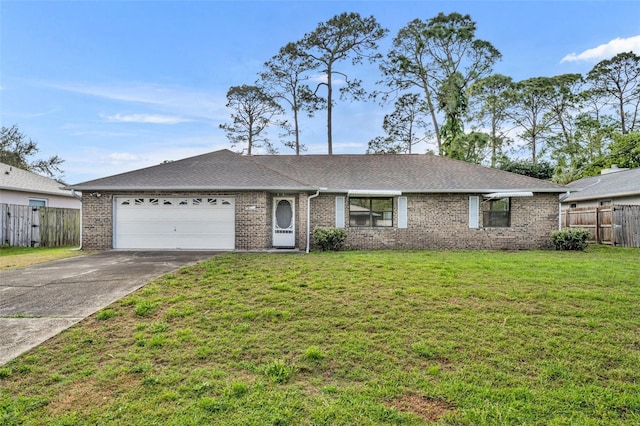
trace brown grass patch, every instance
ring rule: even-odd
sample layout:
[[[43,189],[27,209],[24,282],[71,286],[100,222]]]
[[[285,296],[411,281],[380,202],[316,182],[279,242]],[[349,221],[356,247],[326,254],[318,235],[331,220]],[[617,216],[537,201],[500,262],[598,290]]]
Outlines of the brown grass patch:
[[[0,270],[4,270],[20,268],[40,263],[72,257],[90,254],[94,252],[74,250],[67,248],[59,248],[55,249],[34,249],[34,251],[30,253],[20,254],[9,254],[0,256]]]
[[[100,407],[109,404],[112,398],[112,392],[102,387],[98,386],[95,380],[91,379],[74,382],[65,394],[61,394],[58,398],[54,399],[47,407],[47,411],[52,415],[58,415],[84,407]]]
[[[418,396],[419,395],[405,395],[391,402],[391,407],[401,412],[410,413],[414,414],[427,422],[434,422],[440,419],[444,415],[451,411],[451,407],[448,403],[430,398]]]

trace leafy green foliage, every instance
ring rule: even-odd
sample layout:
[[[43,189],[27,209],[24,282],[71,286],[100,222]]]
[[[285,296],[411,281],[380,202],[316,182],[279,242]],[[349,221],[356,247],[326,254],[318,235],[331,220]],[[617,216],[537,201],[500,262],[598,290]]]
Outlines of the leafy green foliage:
[[[590,233],[588,230],[580,228],[569,228],[557,231],[556,231],[551,234],[551,241],[556,250],[574,250],[584,251],[588,245],[587,241],[590,237]]]
[[[345,229],[330,227],[316,227],[313,231],[313,243],[323,251],[332,251],[343,250],[347,235]]]
[[[635,132],[624,135],[614,135],[614,140],[609,147],[609,154],[606,159],[607,165],[617,164],[620,167],[632,168],[636,167],[640,167],[640,132]]]
[[[494,63],[500,59],[501,54],[490,42],[476,38],[476,24],[469,16],[454,12],[448,15],[441,13],[426,21],[415,19],[402,28],[394,39],[392,47],[381,66],[385,81],[393,93],[414,89],[418,89],[421,94],[421,101],[432,122],[440,155],[447,154],[446,145],[455,139],[463,130],[462,121],[467,109],[467,90],[476,81],[490,74]]]
[[[499,166],[500,169],[506,171],[545,180],[549,180],[553,176],[554,170],[550,163],[545,161],[539,161],[535,163],[525,160],[521,160],[519,161],[508,161],[502,162]]]

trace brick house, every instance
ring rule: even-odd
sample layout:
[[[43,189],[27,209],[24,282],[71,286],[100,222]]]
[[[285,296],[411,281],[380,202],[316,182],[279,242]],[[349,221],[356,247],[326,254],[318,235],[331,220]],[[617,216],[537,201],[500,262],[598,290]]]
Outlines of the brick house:
[[[307,155],[242,156],[226,149],[202,155],[69,186],[83,193],[83,243],[85,249],[152,249],[264,250],[274,248],[309,249],[308,234],[316,226],[345,228],[347,235],[347,247],[357,249],[455,248],[460,249],[531,249],[548,247],[550,233],[558,228],[559,203],[558,194],[567,192],[567,188],[544,181],[429,154],[399,155]]]

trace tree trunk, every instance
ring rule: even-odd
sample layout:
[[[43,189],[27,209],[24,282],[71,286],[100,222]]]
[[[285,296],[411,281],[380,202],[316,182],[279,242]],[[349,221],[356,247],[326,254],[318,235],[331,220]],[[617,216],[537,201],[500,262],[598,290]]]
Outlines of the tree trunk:
[[[330,64],[327,68],[327,131],[328,153],[330,155],[332,155],[332,68]]]
[[[296,155],[300,155],[300,150],[299,131],[298,114],[298,110],[296,106],[293,111],[294,115],[294,124],[295,130],[294,128],[295,134],[295,151]]]

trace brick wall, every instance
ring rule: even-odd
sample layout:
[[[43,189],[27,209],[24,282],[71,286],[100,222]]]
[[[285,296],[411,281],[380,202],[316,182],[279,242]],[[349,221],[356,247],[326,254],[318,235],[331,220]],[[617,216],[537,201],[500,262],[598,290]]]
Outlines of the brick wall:
[[[397,229],[397,197],[394,198],[393,227],[387,228],[349,227],[348,222],[348,202],[345,203],[345,211],[347,238],[347,247],[355,249],[415,248],[468,249],[525,249],[546,248],[550,246],[549,234],[558,228],[558,194],[537,194],[533,197],[511,198],[511,226],[507,228],[486,228],[472,229],[468,227],[469,213],[469,194],[407,194],[407,203],[408,227],[404,229]],[[312,226],[335,226],[335,196],[341,194],[324,194],[312,201]]]
[[[408,229],[397,229],[397,196],[393,205],[393,228],[381,228],[349,227],[348,222],[348,202],[345,203],[345,216],[347,223],[347,246],[354,249],[415,248],[499,249],[528,249],[549,247],[549,234],[558,227],[558,194],[537,194],[533,197],[511,198],[511,226],[507,228],[489,228],[469,229],[468,224],[469,194],[406,194],[407,199]],[[227,196],[235,198],[236,217],[235,228],[237,250],[271,249],[273,197],[277,195],[260,191],[256,192],[196,192],[179,194],[186,197],[207,196]],[[114,195],[173,196],[179,195],[167,192],[131,193],[103,193],[99,198],[83,193],[83,248],[88,249],[111,249],[113,240],[113,199]],[[311,230],[316,226],[335,226],[335,196],[341,194],[323,194],[311,200]],[[306,211],[308,193],[287,194],[295,199],[296,234],[298,249],[306,248]]]
[[[103,194],[99,197],[93,196],[87,192],[83,192],[82,197],[82,246],[84,249],[97,250],[108,249],[112,247],[113,233],[113,205],[112,201],[113,197],[109,194]]]
[[[137,195],[142,197],[157,196],[180,196],[191,197],[214,196],[219,197],[226,196],[235,198],[236,219],[235,228],[235,240],[236,248],[240,250],[259,249],[269,248],[271,244],[270,199],[265,191],[259,192],[205,192],[176,193],[170,192],[120,192],[114,193],[102,192],[100,197],[91,196],[88,192],[83,193],[82,223],[83,241],[83,248],[93,250],[113,249],[113,196],[126,196]]]

